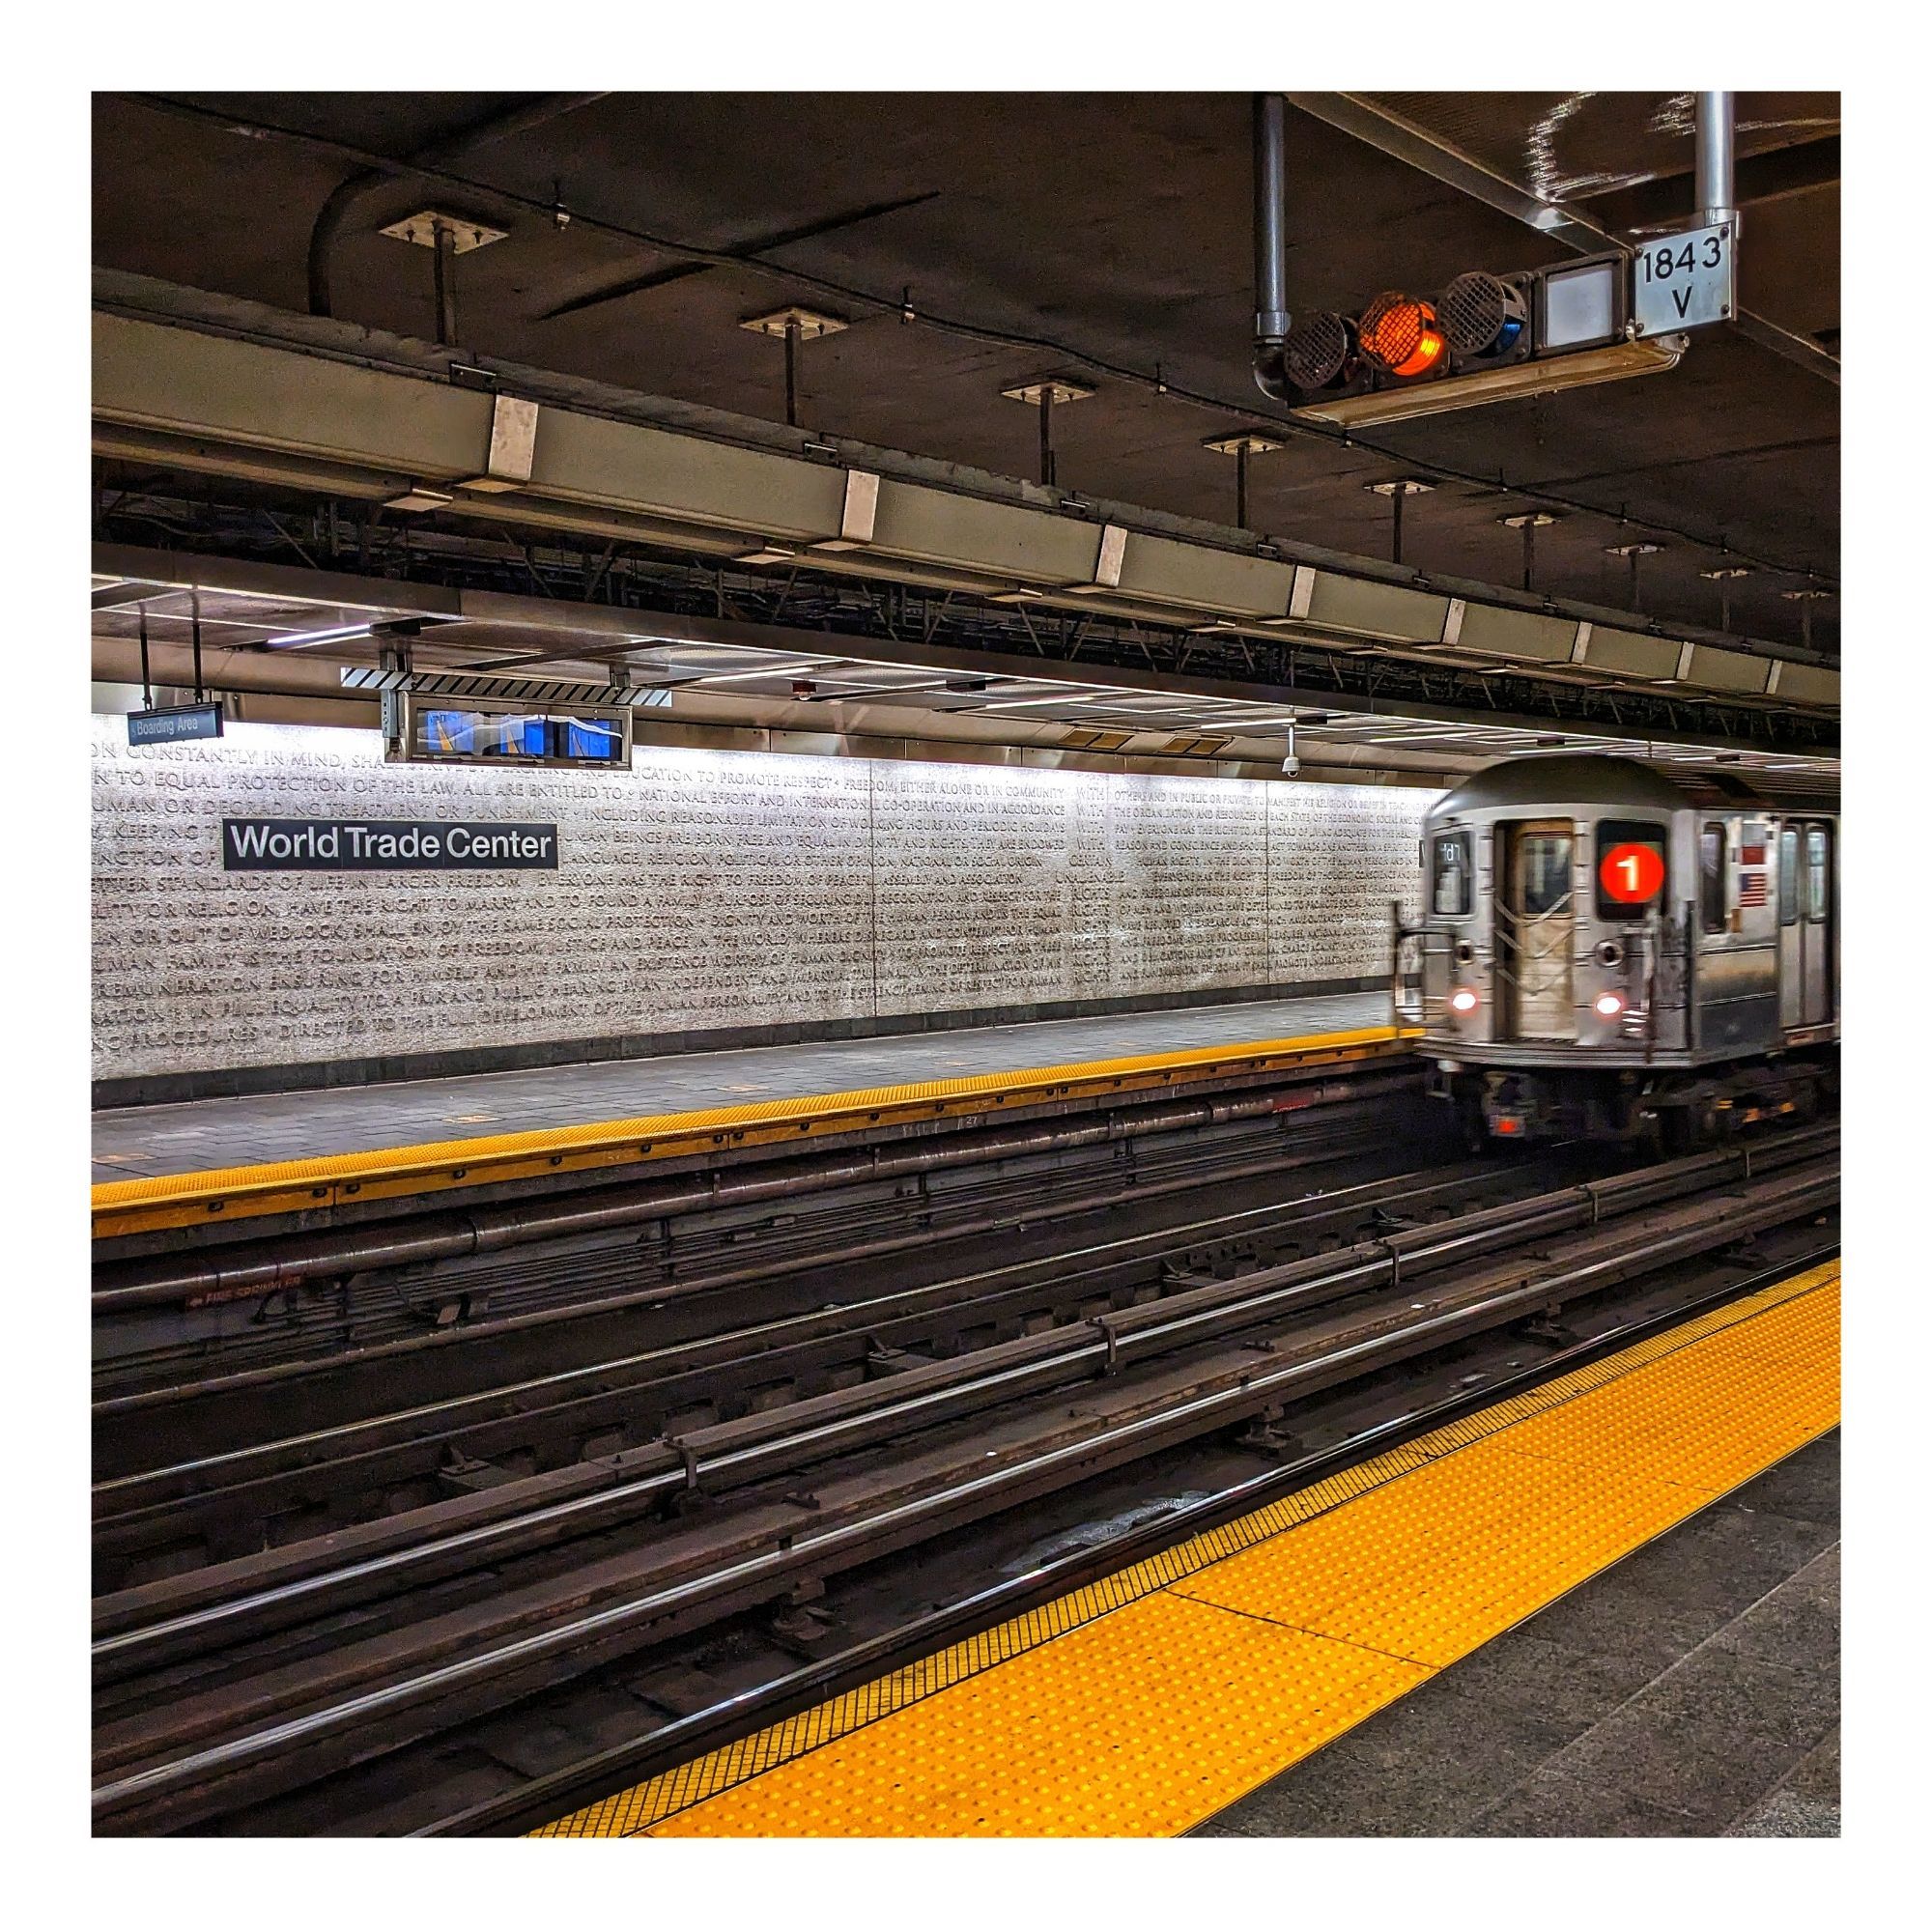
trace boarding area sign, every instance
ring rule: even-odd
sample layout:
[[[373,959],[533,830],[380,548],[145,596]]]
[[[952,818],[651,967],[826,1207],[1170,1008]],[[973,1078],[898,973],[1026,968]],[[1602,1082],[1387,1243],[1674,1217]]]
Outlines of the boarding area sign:
[[[406,870],[556,869],[558,859],[558,831],[554,823],[469,822],[424,822],[408,820],[226,818],[222,822],[222,862],[224,870]]]

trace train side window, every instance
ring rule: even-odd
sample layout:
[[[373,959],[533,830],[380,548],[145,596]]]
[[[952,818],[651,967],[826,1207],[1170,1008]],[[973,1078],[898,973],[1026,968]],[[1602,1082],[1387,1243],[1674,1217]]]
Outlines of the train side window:
[[[1728,925],[1725,884],[1726,828],[1720,823],[1705,823],[1700,834],[1699,847],[1700,924],[1705,935],[1724,932]]]
[[[1798,830],[1788,826],[1780,829],[1778,839],[1778,891],[1779,922],[1781,925],[1791,925],[1797,922],[1799,914],[1798,870]]]
[[[1623,924],[1643,920],[1652,906],[1667,900],[1667,832],[1663,825],[1646,821],[1604,819],[1597,824],[1596,912],[1599,922]]]
[[[1432,908],[1435,916],[1459,918],[1467,915],[1471,907],[1472,882],[1469,835],[1465,832],[1439,834],[1434,840]]]
[[[1806,828],[1806,897],[1805,914],[1808,922],[1824,922],[1829,915],[1830,888],[1829,834],[1824,826],[1813,825]]]

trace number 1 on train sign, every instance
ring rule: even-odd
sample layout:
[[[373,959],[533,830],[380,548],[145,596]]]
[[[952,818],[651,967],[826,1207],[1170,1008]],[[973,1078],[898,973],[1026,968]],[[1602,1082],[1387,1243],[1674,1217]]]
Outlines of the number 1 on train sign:
[[[1661,853],[1652,845],[1634,842],[1622,842],[1613,846],[1604,854],[1599,866],[1600,881],[1606,895],[1618,902],[1632,904],[1647,903],[1659,894],[1664,880],[1664,864]]]

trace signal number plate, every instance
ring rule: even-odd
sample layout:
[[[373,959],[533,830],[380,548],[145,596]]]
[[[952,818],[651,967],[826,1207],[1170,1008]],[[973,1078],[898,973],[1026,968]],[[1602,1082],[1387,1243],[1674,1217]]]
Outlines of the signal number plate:
[[[1735,235],[1732,223],[1725,223],[1661,238],[1648,243],[1634,257],[1632,317],[1638,336],[1695,328],[1730,319],[1734,311]]]

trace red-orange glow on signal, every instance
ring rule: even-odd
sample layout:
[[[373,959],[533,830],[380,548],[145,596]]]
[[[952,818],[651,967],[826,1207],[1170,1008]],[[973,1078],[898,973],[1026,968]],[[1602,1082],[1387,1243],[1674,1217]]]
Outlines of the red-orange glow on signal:
[[[1358,335],[1362,349],[1376,361],[1397,377],[1411,378],[1427,373],[1444,355],[1447,343],[1438,326],[1435,310],[1430,302],[1386,295],[1377,299],[1361,319]]]

